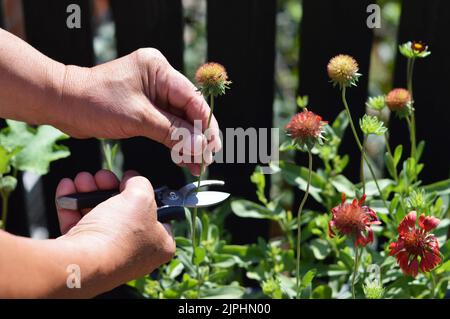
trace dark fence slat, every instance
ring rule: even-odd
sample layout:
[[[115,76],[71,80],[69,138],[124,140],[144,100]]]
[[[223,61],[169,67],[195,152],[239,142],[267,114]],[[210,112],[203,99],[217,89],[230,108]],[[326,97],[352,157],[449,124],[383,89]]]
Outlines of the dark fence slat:
[[[224,133],[226,128],[271,128],[273,113],[272,109],[274,93],[275,26],[276,1],[272,0],[261,1],[255,0],[231,1],[209,0],[207,10],[208,20],[208,60],[222,63],[227,69],[230,77],[233,82],[231,90],[224,96],[217,99],[215,114]],[[255,200],[255,188],[249,178],[256,164],[220,164],[216,163],[211,166],[210,172],[212,177],[225,180],[227,190],[234,196]],[[228,225],[233,232],[233,241],[238,242],[253,242],[259,236],[266,236],[268,231],[268,224],[264,222],[258,222],[254,220],[244,220],[231,215],[228,221]],[[226,151],[226,137],[224,137],[224,151]]]
[[[367,14],[365,9],[373,1],[365,0],[303,0],[303,15],[300,32],[299,89],[299,95],[309,95],[310,106],[311,110],[321,115],[326,120],[332,122],[343,109],[339,90],[330,84],[326,69],[329,59],[338,54],[348,54],[354,57],[359,63],[360,71],[363,75],[360,79],[358,86],[347,90],[347,98],[355,121],[364,114],[366,100],[368,88],[368,77],[373,33],[366,25]],[[346,133],[340,150],[342,154],[349,154],[351,161],[345,173],[351,180],[359,180],[359,171],[360,153],[354,140],[352,133],[349,128]],[[299,161],[302,165],[307,163],[307,158],[299,155]]]
[[[29,0],[23,0],[27,41],[40,51],[56,60],[66,64],[73,64],[83,66],[93,66],[94,60],[91,20],[91,3],[87,0],[60,0],[56,1],[50,0],[33,1]],[[79,171],[87,171],[94,172],[101,167],[101,157],[97,140],[82,140],[70,139],[66,144],[70,148],[72,155],[68,158],[53,163],[49,174],[43,177],[48,226],[51,237],[59,235],[59,230],[54,202],[54,192],[60,179],[64,177],[74,177]],[[66,25],[67,16],[66,9],[69,4],[78,4],[81,9],[81,29],[69,29]]]
[[[4,1],[0,0],[0,28],[4,28],[4,17],[3,2]]]
[[[443,0],[422,1],[418,0],[403,1],[402,12],[399,30],[398,42],[402,43],[412,40],[418,40],[426,42],[430,47],[432,53],[430,57],[416,61],[414,72],[414,96],[416,112],[417,132],[418,140],[425,140],[427,144],[422,160],[426,164],[421,176],[423,180],[429,182],[448,178],[450,171],[450,153],[448,149],[450,142],[450,134],[448,134],[448,127],[450,123],[450,110],[448,106],[448,88],[450,84],[449,76],[450,72],[450,43],[448,39],[448,30],[450,30],[450,2]],[[394,118],[390,123],[391,137],[394,145],[400,143],[406,146],[409,153],[409,136],[407,128],[404,122]],[[406,87],[406,59],[398,53],[396,64],[394,87]]]
[[[111,0],[111,5],[116,27],[117,49],[120,57],[140,48],[147,47],[157,48],[164,54],[173,67],[179,70],[183,70],[183,29],[182,6],[180,0],[151,0],[143,1],[133,0],[129,1]],[[135,138],[122,141],[122,149],[125,155],[124,168],[136,170],[149,178],[154,186],[165,184],[180,186],[184,181],[184,176],[181,170],[172,162],[169,151],[163,146],[145,138]]]

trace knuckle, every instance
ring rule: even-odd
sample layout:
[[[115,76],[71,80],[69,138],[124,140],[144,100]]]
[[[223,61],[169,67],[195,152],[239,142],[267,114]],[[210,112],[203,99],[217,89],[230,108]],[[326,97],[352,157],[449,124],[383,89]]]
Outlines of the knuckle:
[[[178,139],[174,138],[176,131],[176,130],[182,126],[182,122],[181,121],[178,117],[173,116],[169,118],[170,123],[167,131],[163,140],[163,144],[170,148],[171,147],[172,147],[177,140]]]
[[[174,240],[168,235],[167,235],[162,248],[162,256],[164,260],[164,262],[168,262],[169,261],[175,256],[176,250],[176,246]]]
[[[158,49],[152,48],[141,48],[136,51],[136,53],[137,57],[140,62],[142,62],[146,63],[150,61],[155,61],[160,63],[164,63],[168,61],[166,59],[164,56]]]

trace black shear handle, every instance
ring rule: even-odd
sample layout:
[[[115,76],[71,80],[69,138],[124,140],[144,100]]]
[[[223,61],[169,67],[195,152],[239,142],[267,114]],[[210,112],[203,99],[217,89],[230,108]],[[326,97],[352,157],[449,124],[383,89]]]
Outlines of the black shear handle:
[[[58,200],[64,199],[65,202],[70,202],[71,209],[75,210],[79,210],[89,208],[93,208],[99,204],[118,194],[118,190],[102,190],[98,191],[82,193],[76,193],[68,195],[63,196]],[[185,218],[185,212],[184,207],[180,206],[163,206],[157,208],[157,215],[158,221],[162,223],[166,223],[175,220],[180,220]],[[158,206],[161,205],[157,201]],[[64,208],[69,208],[65,207],[61,207]]]

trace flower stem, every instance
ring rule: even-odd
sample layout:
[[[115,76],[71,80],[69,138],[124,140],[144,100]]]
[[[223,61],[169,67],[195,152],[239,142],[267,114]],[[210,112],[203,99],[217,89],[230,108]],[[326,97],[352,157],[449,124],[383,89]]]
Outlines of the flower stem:
[[[367,136],[364,136],[363,140],[361,156],[360,163],[360,179],[362,183],[363,194],[365,194],[366,182],[365,180],[364,165],[365,145],[366,147]]]
[[[108,141],[107,140],[102,138],[103,139],[100,139],[101,144],[105,161],[106,165],[106,167],[109,171],[113,171],[113,161],[112,157],[111,148]]]
[[[355,282],[358,270],[359,262],[359,250],[357,245],[356,247],[356,242],[355,243],[355,254],[354,267],[352,279],[351,286],[352,294],[352,298],[355,299],[356,299],[355,286]],[[355,240],[356,241],[356,238]]]
[[[195,256],[195,250],[197,245],[196,232],[196,221],[198,213],[198,209],[199,208],[195,207],[192,216],[192,239],[193,255],[192,257],[194,260]],[[209,129],[212,116],[214,109],[214,97],[212,94],[210,97],[210,111],[207,124],[205,131]],[[201,160],[200,173],[198,179],[197,188],[197,192],[200,187],[201,183],[203,170],[204,169],[204,165],[203,148],[202,150]],[[197,275],[199,275],[198,270],[197,268]]]
[[[350,111],[346,98],[346,87],[343,87],[341,92],[342,94],[342,101],[344,105],[350,124],[355,140],[364,160],[365,160],[373,179],[384,205],[389,212],[389,210],[388,206],[384,198],[373,169],[364,151],[363,152],[363,147],[356,131],[356,130]]]
[[[7,218],[8,214],[8,205],[9,195],[1,193],[2,203],[2,216],[1,221],[2,221],[0,230],[1,229],[5,229],[6,227]]]
[[[301,214],[305,203],[308,197],[311,182],[312,172],[312,155],[310,150],[308,148],[308,157],[309,161],[308,170],[308,178],[306,190],[298,210],[297,221],[297,245],[296,274],[296,281],[297,293],[296,298],[299,299],[300,297],[300,268],[301,240]]]
[[[431,298],[434,299],[436,298],[436,281],[434,271],[432,271],[430,272],[431,284]]]
[[[407,119],[410,132],[411,148],[411,157],[415,158],[416,152],[416,142],[415,113],[414,109],[413,109],[410,115],[410,119],[408,115],[406,118]],[[410,58],[409,60],[408,58],[407,69],[407,89],[410,95],[411,101],[413,103],[414,103],[413,92],[413,74],[414,70],[415,58]]]

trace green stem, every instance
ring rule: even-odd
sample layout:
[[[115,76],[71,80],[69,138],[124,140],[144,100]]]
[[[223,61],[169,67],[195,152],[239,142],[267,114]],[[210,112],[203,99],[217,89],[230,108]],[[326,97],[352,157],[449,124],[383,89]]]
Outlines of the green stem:
[[[387,131],[384,135],[385,143],[387,151],[390,157],[393,158],[393,154],[390,146],[389,139]],[[398,182],[398,174],[396,168],[394,171],[394,178],[396,182],[397,184]]]
[[[431,298],[434,299],[436,298],[436,281],[434,271],[432,271],[430,272],[431,282]]]
[[[296,281],[297,293],[296,298],[299,299],[300,297],[300,265],[301,243],[301,214],[305,203],[308,197],[311,182],[312,172],[312,155],[310,150],[308,148],[308,157],[309,161],[308,170],[309,168],[308,174],[308,178],[306,190],[298,210],[297,221],[297,248],[296,271]]]
[[[416,144],[415,133],[414,124],[412,123],[412,119],[408,114],[405,118],[407,122],[408,127],[410,134],[411,153],[411,157],[415,159],[416,159]]]
[[[195,207],[192,216],[192,240],[193,254],[192,258],[195,258],[195,252],[197,244],[196,233],[196,221],[198,213],[198,209],[199,208]],[[205,131],[209,129],[214,109],[214,97],[212,94],[210,97],[210,111],[207,124]],[[197,189],[197,190],[200,188],[204,166],[203,148],[202,150],[201,160],[200,173],[198,178]],[[197,265],[197,279],[200,279],[199,268]]]
[[[6,194],[2,193],[1,195],[2,201],[2,217],[1,221],[2,221],[1,225],[1,229],[5,229],[8,215],[8,204],[9,196]]]
[[[415,158],[416,152],[416,137],[415,112],[413,109],[412,111],[409,119],[409,116],[406,117],[407,119],[410,132],[411,148],[411,157]],[[414,58],[410,58],[409,60],[408,58],[407,69],[407,89],[409,92],[412,104],[413,102],[414,104],[413,89],[413,76],[415,60]]]
[[[352,298],[355,299],[356,299],[355,286],[355,282],[358,270],[359,262],[359,251],[358,246],[355,245],[355,254],[354,267],[352,279],[351,286],[352,294]],[[356,239],[355,240],[356,242]]]
[[[367,136],[364,136],[363,140],[361,156],[360,163],[360,179],[362,183],[363,194],[365,194],[366,185],[364,169],[364,163],[365,149],[367,138]]]
[[[382,194],[381,188],[380,188],[375,174],[371,164],[370,163],[367,157],[363,151],[363,147],[356,131],[356,130],[350,111],[346,98],[346,87],[342,87],[342,101],[344,105],[350,124],[355,140],[360,151],[368,167],[381,198],[386,209],[389,211],[389,208]]]
[[[111,149],[108,143],[104,138],[100,139],[104,157],[106,162],[106,167],[109,171],[113,171],[113,167],[112,158]]]

